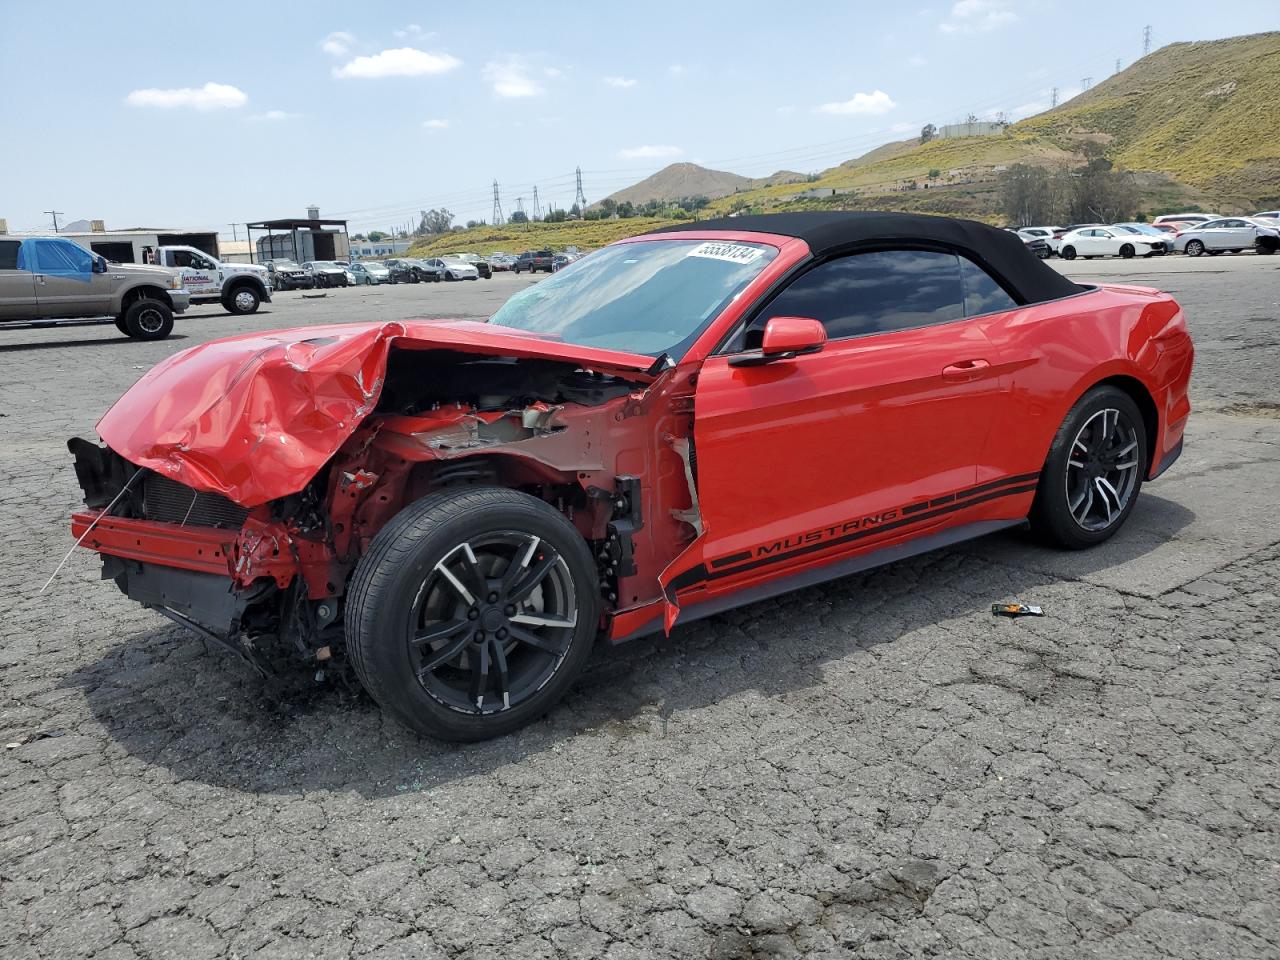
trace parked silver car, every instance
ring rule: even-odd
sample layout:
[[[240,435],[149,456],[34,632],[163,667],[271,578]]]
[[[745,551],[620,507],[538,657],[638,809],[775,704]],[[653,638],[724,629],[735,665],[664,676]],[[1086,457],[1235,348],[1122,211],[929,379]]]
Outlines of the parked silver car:
[[[1216,255],[1226,251],[1237,253],[1250,248],[1261,254],[1275,253],[1280,246],[1280,229],[1266,218],[1248,217],[1229,217],[1209,221],[1180,233],[1174,241],[1175,249],[1194,257],[1204,254]]]

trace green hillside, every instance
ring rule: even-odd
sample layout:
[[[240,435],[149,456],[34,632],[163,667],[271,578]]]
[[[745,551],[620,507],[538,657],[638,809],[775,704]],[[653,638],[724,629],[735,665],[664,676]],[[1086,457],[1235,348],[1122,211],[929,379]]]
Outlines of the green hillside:
[[[1000,222],[997,179],[1002,168],[1018,163],[1055,166],[1083,162],[1082,148],[1097,144],[1118,169],[1132,173],[1146,212],[1188,207],[1245,214],[1280,203],[1280,31],[1215,41],[1178,43],[1161,48],[1059,107],[1019,122],[992,136],[889,143],[820,173],[814,181],[756,186],[713,200],[705,214],[813,209],[886,209],[959,215]],[[480,228],[450,235],[415,248],[415,252],[516,250],[539,246],[592,248],[654,227],[661,219],[613,220]]]

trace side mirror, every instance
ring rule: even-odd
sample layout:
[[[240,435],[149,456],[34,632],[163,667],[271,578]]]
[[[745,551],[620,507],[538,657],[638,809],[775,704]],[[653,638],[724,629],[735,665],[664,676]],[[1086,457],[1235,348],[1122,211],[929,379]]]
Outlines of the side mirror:
[[[98,255],[93,258],[92,271],[94,273],[106,273],[108,269],[108,264],[105,257]]]
[[[784,316],[771,318],[765,325],[760,351],[753,351],[736,356],[729,361],[731,366],[752,366],[790,359],[802,354],[809,354],[822,351],[827,339],[825,328],[819,320],[804,317]]]

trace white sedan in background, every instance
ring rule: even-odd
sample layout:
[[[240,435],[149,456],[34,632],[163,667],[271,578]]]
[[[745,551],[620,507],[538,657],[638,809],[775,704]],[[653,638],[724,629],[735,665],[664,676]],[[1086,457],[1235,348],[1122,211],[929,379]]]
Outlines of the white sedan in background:
[[[476,280],[480,277],[477,267],[463,260],[446,257],[426,260],[428,266],[439,269],[443,272],[443,278],[448,281],[463,280]]]
[[[1185,230],[1174,240],[1175,248],[1193,257],[1208,253],[1214,256],[1225,251],[1238,252],[1251,248],[1262,254],[1275,253],[1280,244],[1280,226],[1270,219],[1257,217],[1230,217],[1210,221]]]
[[[1086,227],[1069,232],[1060,239],[1058,253],[1064,260],[1074,260],[1077,256],[1087,258],[1111,256],[1130,258],[1137,256],[1145,257],[1165,254],[1169,249],[1169,243],[1162,238],[1144,233],[1125,225]]]

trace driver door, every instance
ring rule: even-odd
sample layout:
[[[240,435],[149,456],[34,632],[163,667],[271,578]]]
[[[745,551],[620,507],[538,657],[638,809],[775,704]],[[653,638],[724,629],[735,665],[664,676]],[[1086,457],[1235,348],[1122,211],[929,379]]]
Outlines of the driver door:
[[[803,273],[751,322],[759,328],[773,316],[802,316],[821,320],[830,338],[821,351],[754,366],[738,365],[733,354],[709,357],[699,375],[695,403],[695,440],[699,497],[705,530],[703,556],[709,582],[702,588],[717,593],[906,537],[916,536],[963,519],[955,494],[974,487],[1000,390],[999,360],[984,331],[988,318],[967,319],[960,258],[954,254],[917,250],[886,250],[837,258]],[[753,347],[750,329],[740,346]],[[1002,289],[1003,302],[1016,306]]]
[[[72,241],[61,239],[37,239],[25,242],[21,252],[26,265],[34,274],[38,316],[42,318],[57,318],[102,316],[110,313],[112,305],[112,282],[108,273],[95,271],[99,258]]]
[[[223,280],[222,273],[217,264],[207,257],[192,251],[179,250],[173,252],[174,266],[177,267],[185,288],[194,296],[203,296],[216,295],[220,289]]]

